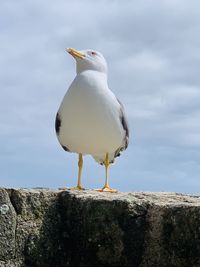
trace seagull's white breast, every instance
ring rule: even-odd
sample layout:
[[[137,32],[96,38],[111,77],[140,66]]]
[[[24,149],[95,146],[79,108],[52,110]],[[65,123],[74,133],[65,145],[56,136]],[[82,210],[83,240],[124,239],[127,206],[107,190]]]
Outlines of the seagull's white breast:
[[[58,111],[60,116],[61,122],[60,131],[58,137],[61,144],[67,147],[70,151],[78,153],[89,154],[100,158],[104,158],[106,153],[113,154],[123,143],[125,133],[120,120],[120,106],[114,94],[108,89],[106,75],[96,71],[84,71],[76,76],[65,96]]]

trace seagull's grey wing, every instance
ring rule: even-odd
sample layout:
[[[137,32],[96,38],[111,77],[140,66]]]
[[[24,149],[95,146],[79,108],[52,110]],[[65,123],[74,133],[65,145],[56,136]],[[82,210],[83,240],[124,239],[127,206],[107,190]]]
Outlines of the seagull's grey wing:
[[[124,144],[118,149],[117,149],[115,153],[115,157],[116,157],[120,156],[120,152],[124,150],[128,147],[129,141],[129,128],[128,123],[125,112],[124,107],[120,100],[117,97],[117,100],[120,105],[120,120],[123,128],[125,132],[124,140]]]
[[[118,100],[118,101],[120,104],[121,117],[119,118],[121,118],[121,122],[126,134],[125,133],[125,137],[126,143],[125,141],[126,146],[125,144],[125,150],[128,146],[129,142],[129,128],[128,123],[125,112],[123,104]]]
[[[61,120],[59,112],[57,112],[55,122],[55,128],[58,139],[59,141],[59,137],[61,125]],[[62,147],[65,151],[70,152],[70,151],[65,145],[61,144]]]

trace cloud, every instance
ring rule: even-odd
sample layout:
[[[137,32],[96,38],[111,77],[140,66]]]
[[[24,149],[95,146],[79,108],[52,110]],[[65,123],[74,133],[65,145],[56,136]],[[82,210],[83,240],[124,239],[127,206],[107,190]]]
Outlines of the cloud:
[[[112,183],[124,190],[131,188],[135,190],[171,190],[195,192],[198,186],[200,133],[199,123],[200,107],[199,45],[200,5],[198,1],[148,1],[108,1],[104,0],[96,2],[90,0],[84,1],[29,1],[22,0],[18,2],[11,0],[2,2],[0,13],[1,70],[0,77],[1,84],[0,99],[0,144],[1,148],[0,161],[0,184],[10,186],[35,186],[39,184],[56,187],[65,183],[65,175],[70,185],[75,183],[71,176],[76,176],[76,156],[62,152],[57,142],[54,131],[54,118],[60,102],[75,74],[74,60],[65,54],[65,47],[75,47],[79,49],[92,48],[102,51],[108,61],[109,69],[109,85],[125,105],[131,130],[131,139],[130,148],[118,159],[117,163],[111,170]],[[87,178],[86,185],[90,187],[98,186],[104,182],[95,177],[97,169],[102,170],[93,161],[86,158]],[[121,179],[122,175],[128,179]],[[58,177],[62,177],[58,183]]]

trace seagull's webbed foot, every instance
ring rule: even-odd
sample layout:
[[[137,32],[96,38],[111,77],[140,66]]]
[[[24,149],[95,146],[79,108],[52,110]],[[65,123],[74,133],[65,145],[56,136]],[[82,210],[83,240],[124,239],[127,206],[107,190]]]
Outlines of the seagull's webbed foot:
[[[69,190],[76,190],[81,191],[86,189],[80,186],[76,186],[76,187],[69,188]]]
[[[101,189],[96,189],[96,191],[101,192],[105,192],[115,193],[119,192],[115,189],[113,189],[108,186],[105,186]]]
[[[115,193],[118,191],[115,189],[113,189],[109,187],[108,178],[108,168],[110,163],[109,160],[109,156],[107,152],[106,155],[104,163],[106,170],[106,181],[104,187],[101,189],[96,189],[96,191],[102,192],[106,192]]]
[[[79,166],[78,175],[78,182],[76,187],[68,188],[59,188],[59,190],[71,190],[76,191],[74,190],[81,191],[86,189],[82,187],[81,184],[81,178],[83,163],[83,157],[81,153],[79,155],[78,168]]]

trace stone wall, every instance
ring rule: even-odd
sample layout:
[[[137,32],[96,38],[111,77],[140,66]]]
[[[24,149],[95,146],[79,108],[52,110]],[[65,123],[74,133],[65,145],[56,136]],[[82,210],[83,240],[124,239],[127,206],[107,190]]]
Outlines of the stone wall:
[[[44,189],[0,189],[0,267],[120,267],[200,267],[200,197],[169,193],[103,193],[87,190],[82,192],[72,191],[56,191]]]

